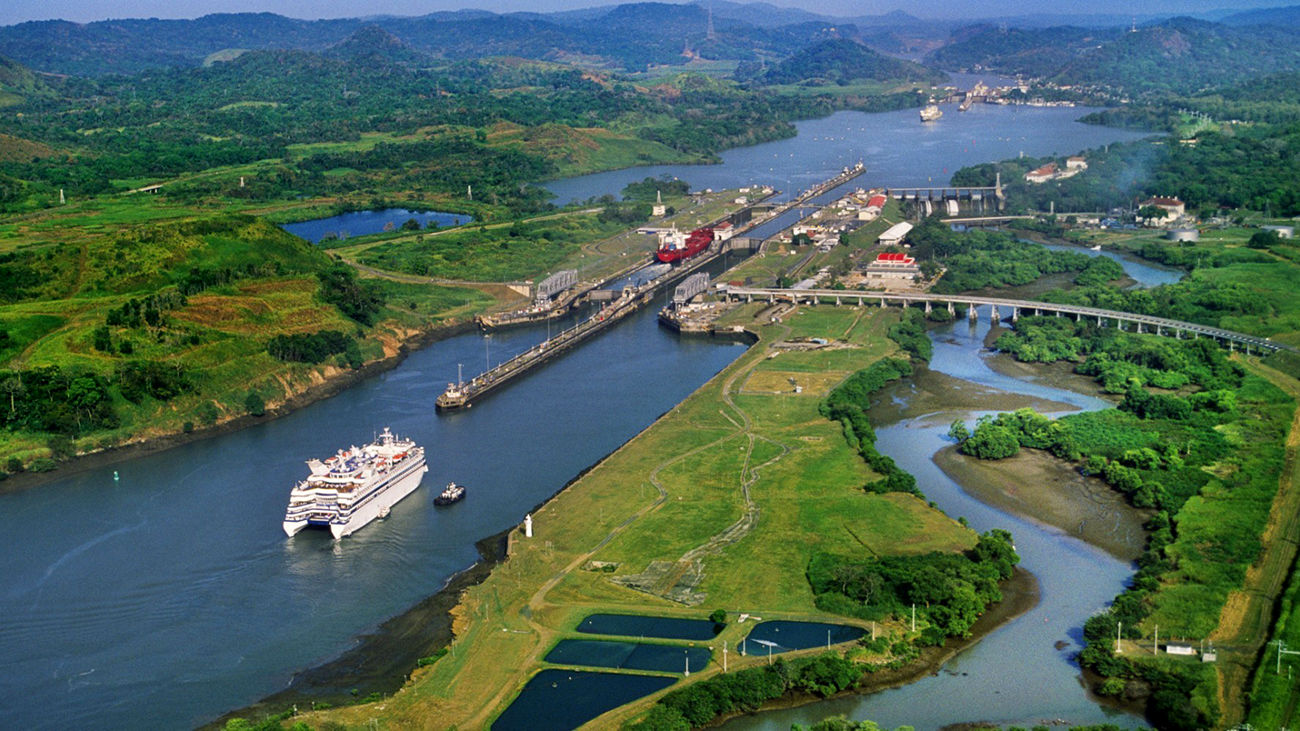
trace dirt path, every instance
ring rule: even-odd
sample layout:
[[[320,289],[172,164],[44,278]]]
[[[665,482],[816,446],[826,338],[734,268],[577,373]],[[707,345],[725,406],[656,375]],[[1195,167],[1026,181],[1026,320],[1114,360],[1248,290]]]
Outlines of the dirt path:
[[[756,439],[766,439],[752,434],[752,421],[749,415],[735,404],[731,397],[731,392],[736,382],[755,368],[762,360],[756,358],[749,368],[734,372],[722,386],[723,401],[739,416],[740,423],[723,413],[736,426],[736,430],[658,464],[647,476],[647,480],[658,492],[658,496],[653,502],[637,511],[616,526],[592,548],[577,555],[561,569],[545,581],[529,599],[525,616],[530,628],[539,637],[533,649],[520,663],[521,668],[533,667],[540,663],[543,649],[552,647],[556,632],[535,620],[549,605],[547,595],[567,577],[587,563],[598,552],[639,519],[661,508],[668,501],[668,492],[659,477],[664,470],[741,435],[747,436],[749,440],[748,450],[751,454]],[[749,487],[758,477],[758,470],[784,456],[790,449],[781,444],[784,450],[781,454],[759,466],[751,467],[748,453],[742,468],[742,494],[746,507],[741,519],[702,545],[684,555],[682,561],[690,557],[697,559],[722,535],[729,535],[737,531],[743,536],[757,519],[758,508],[749,495]],[[486,724],[491,715],[504,701],[507,695],[517,690],[507,683],[491,698],[484,703],[482,708],[469,722],[476,727]]]
[[[1222,727],[1231,727],[1243,722],[1249,682],[1271,630],[1275,600],[1283,589],[1294,565],[1297,549],[1300,544],[1300,471],[1297,466],[1297,455],[1300,450],[1300,409],[1297,409],[1285,442],[1286,452],[1278,491],[1262,536],[1262,552],[1254,564],[1248,568],[1242,589],[1229,593],[1216,628],[1209,638],[1219,645],[1236,646],[1238,651],[1223,654],[1217,666]],[[1300,401],[1300,384],[1295,379],[1253,359],[1243,361],[1249,368]]]

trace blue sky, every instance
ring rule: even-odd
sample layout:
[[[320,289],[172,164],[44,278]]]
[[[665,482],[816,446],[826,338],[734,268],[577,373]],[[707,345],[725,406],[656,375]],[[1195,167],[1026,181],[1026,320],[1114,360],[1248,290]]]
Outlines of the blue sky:
[[[26,21],[59,18],[80,22],[127,17],[191,18],[211,13],[268,11],[296,18],[349,17],[378,14],[420,15],[436,11],[475,7],[499,12],[560,10],[618,3],[605,0],[533,0],[529,3],[507,0],[334,0],[67,0],[58,3],[47,0],[9,0],[0,3],[0,26]],[[918,3],[913,0],[767,0],[775,5],[804,8],[831,15],[875,14],[901,9],[922,17],[948,17],[963,18],[1034,13],[1198,13],[1225,8],[1242,9],[1286,5],[1300,0],[1063,0],[949,0],[937,3]]]

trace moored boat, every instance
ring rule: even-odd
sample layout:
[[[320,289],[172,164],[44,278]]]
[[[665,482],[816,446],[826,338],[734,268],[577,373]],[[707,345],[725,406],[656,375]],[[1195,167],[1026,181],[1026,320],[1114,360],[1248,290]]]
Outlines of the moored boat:
[[[921,109],[920,114],[921,121],[926,122],[933,121],[939,119],[944,114],[937,105],[932,103]]]
[[[386,427],[375,441],[362,447],[352,447],[324,460],[311,459],[307,462],[311,474],[292,489],[282,528],[290,537],[309,526],[328,527],[336,540],[349,535],[375,519],[386,515],[391,507],[418,487],[427,469],[423,447],[415,445],[414,440],[398,438]]]

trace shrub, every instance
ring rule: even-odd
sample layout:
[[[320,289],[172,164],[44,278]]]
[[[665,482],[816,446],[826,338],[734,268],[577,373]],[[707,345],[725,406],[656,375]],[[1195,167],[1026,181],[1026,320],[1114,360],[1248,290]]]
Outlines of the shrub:
[[[28,467],[28,471],[35,473],[42,473],[51,471],[57,468],[56,462],[53,459],[45,457],[41,457],[32,461]]]
[[[264,415],[266,411],[265,403],[262,397],[255,391],[251,391],[246,397],[244,402],[245,408],[250,414],[256,417],[260,417]]]

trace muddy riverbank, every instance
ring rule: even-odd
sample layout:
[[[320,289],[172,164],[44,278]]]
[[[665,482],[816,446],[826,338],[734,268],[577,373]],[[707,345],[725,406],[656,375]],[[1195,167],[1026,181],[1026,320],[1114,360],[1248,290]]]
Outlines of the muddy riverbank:
[[[1146,532],[1141,528],[1151,513],[1130,507],[1119,494],[1097,478],[1083,476],[1070,464],[1040,450],[1023,449],[1019,455],[1000,460],[981,460],[963,455],[953,446],[940,450],[934,457],[935,464],[969,494],[986,504],[1059,529],[1126,561],[1136,560],[1146,543]]]

